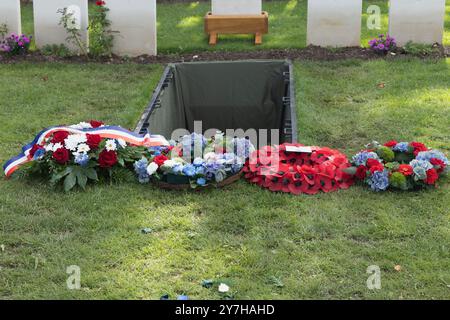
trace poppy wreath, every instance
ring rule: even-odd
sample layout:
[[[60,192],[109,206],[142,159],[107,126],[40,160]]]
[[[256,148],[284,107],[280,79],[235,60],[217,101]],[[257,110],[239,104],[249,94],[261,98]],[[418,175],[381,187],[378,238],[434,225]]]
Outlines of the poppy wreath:
[[[267,146],[253,152],[243,169],[246,179],[250,182],[275,192],[283,192],[297,195],[305,193],[311,195],[316,194],[321,191],[328,192],[349,188],[353,183],[353,176],[344,171],[351,166],[346,156],[338,151],[324,147],[311,147],[311,153],[286,151],[288,146],[297,147],[305,147],[300,144],[283,144],[274,146]]]
[[[435,187],[441,176],[449,173],[449,159],[440,151],[431,149],[419,142],[399,142],[392,140],[382,145],[377,142],[373,142],[365,146],[365,149],[361,151],[352,157],[352,167],[346,169],[346,172],[355,176],[356,180],[364,183],[370,186],[373,191],[384,191],[390,188],[404,190],[410,190],[424,188]]]

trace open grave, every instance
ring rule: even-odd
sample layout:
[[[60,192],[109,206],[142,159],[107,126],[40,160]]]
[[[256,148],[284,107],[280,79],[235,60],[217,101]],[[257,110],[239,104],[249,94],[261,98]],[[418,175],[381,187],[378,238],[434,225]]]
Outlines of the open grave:
[[[279,129],[279,143],[288,142],[295,142],[297,138],[293,67],[290,61],[266,60],[251,61],[201,62],[171,64],[167,66],[148,106],[144,112],[135,131],[142,134],[148,133],[164,135],[167,139],[171,138],[174,130],[182,128],[194,133],[194,121],[202,121],[202,133],[210,129],[217,129],[224,132],[228,129],[256,130],[269,129],[268,143],[270,143],[270,130]]]

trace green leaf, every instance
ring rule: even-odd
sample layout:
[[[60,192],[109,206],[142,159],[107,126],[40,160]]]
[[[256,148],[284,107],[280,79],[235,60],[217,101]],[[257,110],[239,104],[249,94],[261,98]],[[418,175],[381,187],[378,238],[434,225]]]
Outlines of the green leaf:
[[[88,178],[87,177],[83,171],[85,170],[77,170],[76,174],[77,180],[78,185],[84,190],[86,186]]]
[[[348,168],[341,170],[344,172],[350,175],[355,175],[357,170],[357,167],[348,167]]]
[[[76,175],[72,172],[68,175],[67,175],[64,181],[64,188],[65,192],[67,192],[74,188],[74,187],[76,184],[77,178],[76,180]]]
[[[91,180],[98,181],[98,176],[96,170],[93,168],[87,168],[86,170],[85,168],[85,173],[87,177]]]

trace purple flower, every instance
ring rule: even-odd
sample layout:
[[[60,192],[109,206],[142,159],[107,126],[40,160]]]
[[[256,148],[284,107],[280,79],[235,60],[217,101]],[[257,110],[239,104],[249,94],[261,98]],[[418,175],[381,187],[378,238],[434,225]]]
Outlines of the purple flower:
[[[384,50],[385,49],[385,45],[381,43],[379,44],[378,44],[377,48],[380,50]]]

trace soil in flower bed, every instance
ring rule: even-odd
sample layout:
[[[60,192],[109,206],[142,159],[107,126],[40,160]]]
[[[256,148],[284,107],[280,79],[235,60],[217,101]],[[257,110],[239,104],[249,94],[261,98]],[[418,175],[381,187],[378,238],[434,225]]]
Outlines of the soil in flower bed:
[[[96,59],[89,59],[83,56],[76,56],[63,58],[55,56],[48,56],[44,55],[39,52],[35,52],[22,56],[12,56],[0,55],[0,63],[31,62],[69,62],[80,63],[91,62],[111,64],[120,64],[130,62],[145,64],[158,63],[167,63],[185,61],[185,62],[196,61],[214,61],[237,60],[260,59],[280,59],[303,60],[333,61],[347,59],[360,59],[364,60],[379,59],[395,59],[410,55],[400,52],[394,55],[390,54],[386,55],[379,55],[367,48],[352,47],[348,48],[331,49],[314,46],[309,46],[301,49],[278,49],[244,52],[210,51],[192,52],[192,53],[151,56],[143,56],[130,58],[115,56]],[[431,54],[419,57],[430,59],[439,59],[449,56],[449,48],[440,46]]]

